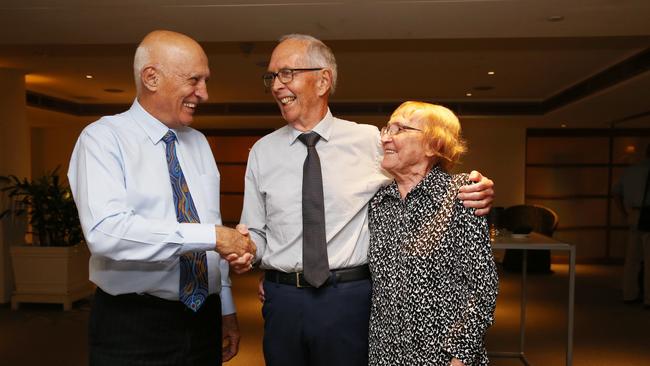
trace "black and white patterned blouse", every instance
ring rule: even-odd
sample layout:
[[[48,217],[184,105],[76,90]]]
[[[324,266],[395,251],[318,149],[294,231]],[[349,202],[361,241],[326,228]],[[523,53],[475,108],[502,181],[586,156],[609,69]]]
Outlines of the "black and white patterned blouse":
[[[395,182],[379,190],[370,203],[369,210],[370,241],[369,260],[373,283],[369,346],[369,364],[374,366],[425,365],[448,366],[453,356],[468,365],[487,365],[488,361],[482,338],[492,323],[498,288],[498,279],[491,250],[487,225],[485,217],[476,217],[471,209],[464,208],[456,197],[459,187],[469,182],[466,174],[452,176],[435,166],[419,184],[402,200]]]

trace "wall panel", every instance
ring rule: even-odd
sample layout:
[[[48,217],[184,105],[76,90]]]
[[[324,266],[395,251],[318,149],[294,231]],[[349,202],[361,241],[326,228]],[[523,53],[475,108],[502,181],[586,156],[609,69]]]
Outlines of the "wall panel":
[[[578,129],[572,130],[564,129],[542,130],[530,128],[527,132],[526,155],[526,182],[525,187],[526,203],[539,204],[553,209],[559,216],[560,223],[554,237],[577,245],[578,258],[582,260],[607,260],[620,261],[624,256],[627,223],[613,198],[613,188],[627,166],[640,160],[650,139],[650,129]]]
[[[222,220],[225,225],[233,227],[239,222],[243,205],[244,179],[246,166],[250,149],[257,140],[264,135],[270,132],[266,130],[206,130],[202,131],[206,136],[214,155],[221,177],[221,208]]]
[[[531,166],[526,171],[526,194],[530,196],[542,196],[546,197],[586,195],[607,195],[608,191],[608,171],[607,167],[568,167],[561,168],[549,167],[539,167]]]

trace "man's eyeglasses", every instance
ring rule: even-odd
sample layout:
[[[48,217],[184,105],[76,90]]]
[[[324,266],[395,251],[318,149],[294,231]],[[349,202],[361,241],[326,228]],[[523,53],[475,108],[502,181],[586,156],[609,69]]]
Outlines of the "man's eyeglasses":
[[[415,131],[422,132],[422,130],[417,128],[402,125],[398,123],[393,123],[386,126],[381,129],[381,134],[382,136],[386,135],[391,136],[397,135],[405,131]]]
[[[320,67],[318,68],[292,68],[294,69],[286,68],[281,69],[277,72],[270,72],[264,73],[262,77],[265,87],[270,88],[273,84],[275,77],[278,77],[279,81],[284,84],[290,83],[294,77],[294,73],[298,72],[309,71],[316,71],[324,69]]]

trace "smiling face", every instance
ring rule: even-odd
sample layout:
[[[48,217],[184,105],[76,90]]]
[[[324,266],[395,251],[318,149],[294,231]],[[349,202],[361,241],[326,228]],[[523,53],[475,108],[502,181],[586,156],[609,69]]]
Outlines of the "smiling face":
[[[327,112],[328,95],[330,83],[329,70],[317,70],[315,71],[296,71],[293,76],[293,80],[285,84],[279,81],[277,77],[273,81],[271,88],[272,94],[281,111],[282,115],[286,122],[295,128],[302,131],[310,130],[324,117]],[[308,42],[299,40],[289,39],[280,43],[275,49],[272,54],[268,69],[269,72],[277,72],[281,69],[289,69],[321,67],[321,65],[311,65],[308,60]]]
[[[210,74],[207,57],[200,45],[190,38],[181,34],[167,31],[154,31],[145,38],[136,52],[134,67],[139,70],[136,74],[139,78],[138,101],[150,114],[170,128],[178,128],[191,125],[197,105],[208,99],[207,84]]]
[[[159,102],[156,109],[158,119],[171,128],[177,128],[190,125],[193,120],[193,115],[198,104],[208,99],[207,82],[210,75],[207,58],[203,51],[198,49],[184,51],[180,50],[173,52],[166,64],[162,66],[159,89],[157,93]]]
[[[418,130],[403,129],[395,135],[382,134],[381,140],[384,151],[384,156],[381,164],[382,168],[397,178],[413,176],[423,177],[434,164],[434,155],[431,146],[422,130],[424,130],[424,123],[419,120],[407,119],[400,116],[393,116],[388,124],[398,124],[402,126],[411,127]]]
[[[382,142],[385,152],[382,166],[397,178],[409,176],[425,175],[433,166],[437,165],[444,171],[449,172],[460,157],[466,150],[466,145],[461,136],[461,128],[459,120],[453,112],[444,106],[414,101],[408,101],[401,104],[393,113],[390,118],[389,125],[396,124],[421,130],[421,131],[406,130],[393,135],[382,132]],[[398,131],[394,127],[392,131]]]

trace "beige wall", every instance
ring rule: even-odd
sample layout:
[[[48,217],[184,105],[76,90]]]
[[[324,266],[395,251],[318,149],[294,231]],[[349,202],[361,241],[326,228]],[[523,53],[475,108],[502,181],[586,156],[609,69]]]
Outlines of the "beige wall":
[[[45,171],[50,171],[60,166],[59,172],[62,178],[66,176],[70,157],[77,139],[83,128],[89,123],[97,119],[97,117],[81,117],[29,107],[27,110],[27,118],[29,122],[31,134],[31,153],[32,157],[31,172],[32,176],[41,176]]]
[[[468,143],[469,150],[466,156],[462,161],[462,171],[477,170],[489,177],[495,182],[496,194],[494,206],[501,206],[505,207],[524,203],[526,127],[525,123],[515,123],[511,121],[480,120],[480,119],[468,121],[463,124],[464,135]]]

